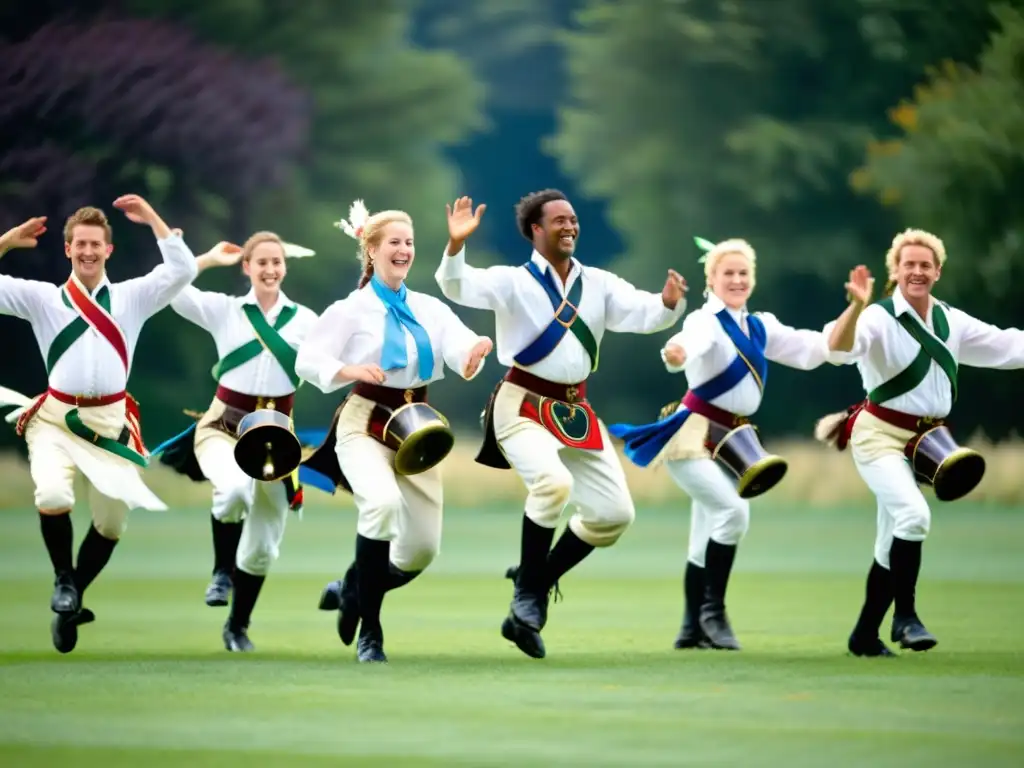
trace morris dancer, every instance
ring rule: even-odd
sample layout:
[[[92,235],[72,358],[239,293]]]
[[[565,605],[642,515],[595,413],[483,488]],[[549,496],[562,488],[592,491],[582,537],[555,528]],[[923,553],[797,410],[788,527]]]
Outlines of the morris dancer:
[[[407,585],[431,563],[439,551],[442,528],[442,477],[438,465],[414,475],[399,475],[394,468],[396,451],[384,444],[383,430],[390,414],[407,403],[426,403],[428,385],[443,378],[445,364],[468,381],[478,374],[493,342],[470,331],[447,305],[431,296],[408,289],[404,283],[415,258],[412,219],[403,211],[387,210],[370,215],[361,200],[351,206],[348,220],[337,225],[358,242],[363,271],[356,290],[327,308],[298,351],[297,373],[327,394],[356,383],[338,410],[323,446],[304,463],[330,477],[329,493],[339,486],[352,494],[358,511],[355,559],[341,580],[329,584],[321,598],[321,609],[339,609],[337,629],[343,644],[350,645],[359,629],[357,652],[359,662],[386,662],[380,614],[385,592]]]
[[[232,591],[230,612],[221,634],[226,650],[246,652],[255,649],[247,633],[252,612],[272,563],[277,559],[290,508],[301,509],[302,491],[294,475],[269,482],[259,481],[244,473],[233,456],[240,419],[258,409],[271,409],[290,416],[299,377],[295,371],[296,349],[318,319],[313,311],[292,301],[280,288],[286,276],[286,244],[273,232],[256,232],[242,247],[222,242],[196,260],[200,273],[211,266],[231,266],[240,262],[253,287],[246,295],[239,297],[187,287],[170,303],[175,312],[212,335],[219,359],[211,371],[218,388],[209,407],[196,424],[154,450],[161,462],[197,481],[208,479],[214,487],[211,518],[214,556],[213,575],[205,596],[207,606],[225,606]]]
[[[464,242],[478,226],[485,205],[473,212],[471,199],[461,198],[448,211],[450,240],[435,277],[444,295],[457,304],[495,312],[499,361],[509,369],[490,398],[484,418],[485,438],[477,462],[498,469],[514,468],[528,489],[522,525],[520,563],[505,574],[515,580],[510,612],[501,625],[502,635],[530,657],[543,658],[546,652],[540,633],[546,624],[549,594],[558,580],[596,548],[614,545],[636,516],[624,473],[605,428],[586,399],[586,379],[598,366],[598,349],[605,331],[651,333],[670,327],[685,311],[685,281],[670,269],[661,295],[642,291],[607,271],[583,265],[573,257],[580,229],[574,208],[560,191],[549,189],[523,196],[516,208],[518,230],[534,247],[529,261],[521,266],[470,267],[466,262]],[[569,503],[578,508],[556,545],[551,547],[558,521]]]
[[[933,298],[932,291],[947,257],[943,242],[931,233],[909,228],[895,237],[885,257],[892,295],[866,308],[871,293],[857,292],[836,326],[826,328],[836,363],[856,363],[860,373],[867,400],[819,422],[816,437],[843,449],[849,442],[856,468],[877,499],[877,528],[874,557],[867,579],[864,605],[848,641],[848,650],[856,656],[893,656],[878,634],[890,604],[895,603],[890,638],[902,648],[921,652],[937,645],[937,639],[925,628],[916,611],[916,589],[921,563],[923,541],[930,531],[930,509],[914,476],[922,434],[941,426],[956,400],[958,365],[1002,369],[1024,368],[1024,330],[996,328]],[[971,453],[952,444],[942,447],[936,458],[950,469],[960,456]],[[984,463],[977,457],[958,491],[960,496],[979,482]]]
[[[708,449],[709,425],[721,425],[721,434],[747,423],[762,402],[770,360],[801,370],[813,370],[828,360],[830,349],[822,332],[795,329],[782,323],[772,313],[750,313],[746,306],[755,285],[756,254],[746,240],[732,239],[714,244],[697,239],[707,251],[702,258],[706,280],[706,304],[686,317],[681,329],[663,348],[660,355],[670,373],[684,372],[689,387],[683,398],[667,407],[658,421],[642,426],[615,424],[608,427],[611,434],[625,440],[625,456],[641,468],[664,462],[673,480],[691,499],[689,550],[684,579],[684,618],[674,648],[740,649],[726,613],[726,592],[738,546],[750,526],[750,503],[727,473],[713,461]],[[858,285],[867,279],[866,272],[856,274]],[[777,482],[785,468],[776,471],[772,481]]]
[[[54,647],[63,654],[75,649],[79,626],[95,620],[93,612],[82,607],[82,596],[107,563],[126,526],[127,512],[133,509],[166,510],[166,506],[144,484],[137,469],[148,465],[148,453],[142,439],[138,404],[125,389],[140,332],[146,320],[168,304],[197,274],[195,259],[179,235],[175,235],[142,197],[126,194],[113,202],[131,221],[151,227],[164,261],[146,275],[119,283],[110,283],[104,268],[113,250],[110,225],[103,211],[90,207],[78,209],[64,226],[65,251],[73,273],[62,286],[0,275],[0,312],[30,321],[46,363],[49,388],[21,411],[15,430],[26,440],[41,530],[56,576],[50,608],[56,613],[51,628]],[[70,514],[75,502],[73,482],[78,469],[86,480],[92,523],[80,547],[76,567],[72,558],[73,532]],[[0,254],[11,248],[33,247],[44,230],[45,217],[29,220],[0,238]]]

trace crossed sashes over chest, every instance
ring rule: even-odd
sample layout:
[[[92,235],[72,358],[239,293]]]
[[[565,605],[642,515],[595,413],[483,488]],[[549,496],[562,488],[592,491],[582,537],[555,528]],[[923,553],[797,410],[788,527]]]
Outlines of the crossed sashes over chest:
[[[893,299],[889,297],[877,303],[921,346],[918,353],[908,367],[867,394],[867,399],[877,405],[908,393],[922,383],[929,373],[933,361],[941,369],[948,379],[951,387],[951,400],[955,404],[958,393],[958,363],[946,345],[950,334],[948,320],[940,304],[936,303],[931,311],[935,333],[931,333],[908,312],[896,315]]]
[[[211,373],[214,379],[219,382],[224,375],[258,357],[266,349],[280,365],[294,387],[301,386],[302,381],[295,371],[297,352],[283,337],[280,332],[297,315],[297,308],[294,304],[283,307],[273,325],[270,324],[260,308],[253,304],[243,304],[241,308],[257,337],[228,353],[213,366]]]
[[[550,268],[542,270],[532,260],[523,266],[546,292],[554,310],[554,316],[541,334],[515,356],[514,361],[522,367],[533,365],[548,357],[569,332],[581,343],[591,361],[590,372],[596,371],[599,361],[599,346],[592,332],[578,312],[584,289],[584,280],[581,274],[564,297],[556,283]],[[566,446],[580,449],[599,450],[603,448],[603,441],[596,414],[586,399],[569,403],[528,392],[520,408],[520,415],[537,422],[543,426]]]
[[[740,384],[747,376],[751,376],[762,394],[767,383],[768,363],[765,353],[767,335],[763,322],[754,314],[746,316],[750,335],[746,335],[726,308],[716,313],[716,317],[735,349],[736,355],[727,367],[702,385],[689,389],[690,393],[706,403],[727,393]],[[645,425],[614,424],[609,427],[609,433],[625,441],[624,455],[639,466],[646,467],[657,457],[692,413],[687,407],[679,408],[680,401],[675,401],[662,408],[657,421]]]
[[[109,285],[103,284],[93,297],[89,293],[73,273],[61,288],[61,297],[64,304],[78,315],[56,335],[45,357],[48,376],[71,347],[91,329],[97,332],[114,350],[123,366],[126,379],[129,371],[129,352],[127,339],[122,329],[111,314],[111,297]],[[141,416],[136,400],[126,393],[126,428],[121,440],[116,440],[98,434],[84,423],[77,407],[71,408],[64,417],[65,425],[72,434],[141,467],[148,466],[148,455],[141,436]],[[49,390],[36,399],[19,418],[16,427],[17,434],[22,435],[49,395]]]

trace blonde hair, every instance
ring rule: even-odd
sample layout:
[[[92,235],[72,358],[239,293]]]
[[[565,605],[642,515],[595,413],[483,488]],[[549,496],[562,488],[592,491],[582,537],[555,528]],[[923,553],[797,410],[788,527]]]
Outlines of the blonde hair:
[[[918,245],[928,248],[934,255],[937,267],[941,269],[946,260],[947,256],[942,240],[935,235],[924,230],[908,228],[894,237],[890,247],[886,254],[885,261],[888,277],[884,292],[887,296],[893,289],[897,283],[897,271],[902,248],[909,245]]]
[[[253,234],[247,239],[242,248],[242,261],[246,262],[250,260],[256,247],[262,244],[270,242],[275,243],[281,248],[283,257],[285,250],[285,246],[283,241],[276,233],[268,231],[260,231]]]
[[[73,241],[74,228],[79,225],[103,227],[107,244],[112,242],[112,230],[106,216],[102,210],[94,207],[81,207],[67,219],[64,229],[64,241],[69,244]]]
[[[370,215],[363,201],[360,199],[353,202],[350,207],[348,220],[342,219],[334,224],[359,243],[358,255],[363,268],[358,284],[359,289],[363,287],[371,280],[374,270],[370,249],[379,247],[385,227],[392,223],[405,223],[412,229],[413,223],[408,213],[400,210],[384,210]]]
[[[756,255],[754,249],[746,240],[734,238],[719,242],[710,250],[703,257],[706,282],[705,295],[713,292],[711,286],[711,278],[723,257],[730,254],[738,254],[744,256],[749,263],[750,272],[749,283],[751,292],[756,284]]]

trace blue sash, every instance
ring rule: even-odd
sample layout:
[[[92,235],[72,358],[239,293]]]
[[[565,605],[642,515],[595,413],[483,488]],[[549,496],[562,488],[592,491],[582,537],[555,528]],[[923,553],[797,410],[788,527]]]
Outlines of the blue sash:
[[[754,315],[748,315],[749,339],[743,332],[727,310],[723,309],[715,315],[737,350],[737,355],[726,369],[705,383],[691,390],[699,399],[709,402],[733,389],[749,374],[753,376],[762,394],[767,376],[767,360],[764,354],[766,342],[766,332],[762,321]],[[608,425],[608,433],[625,441],[624,453],[631,462],[641,467],[648,466],[683,425],[691,413],[688,409],[683,408],[659,420],[648,424],[635,426],[623,423]]]
[[[564,299],[548,268],[542,271],[532,260],[524,265],[527,270],[543,287],[555,311],[555,315],[543,332],[513,359],[521,367],[529,367],[550,355],[568,332],[572,332],[582,344],[591,360],[591,371],[596,370],[598,362],[598,347],[592,333],[578,314],[578,309],[582,295],[583,285],[582,275],[577,279]]]

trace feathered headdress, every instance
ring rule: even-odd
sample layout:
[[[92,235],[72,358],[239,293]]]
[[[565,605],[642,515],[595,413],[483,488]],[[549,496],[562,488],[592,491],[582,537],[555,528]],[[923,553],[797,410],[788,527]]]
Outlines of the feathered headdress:
[[[357,241],[361,241],[364,226],[369,217],[369,213],[363,200],[357,199],[350,206],[348,220],[342,219],[334,223],[335,226]]]
[[[694,236],[694,243],[704,252],[698,259],[698,263],[704,263],[707,257],[707,253],[711,251],[716,245],[710,241],[698,236]]]
[[[311,249],[292,243],[284,242],[283,247],[284,253],[286,257],[295,258],[300,258],[309,257],[315,255],[315,251]]]

